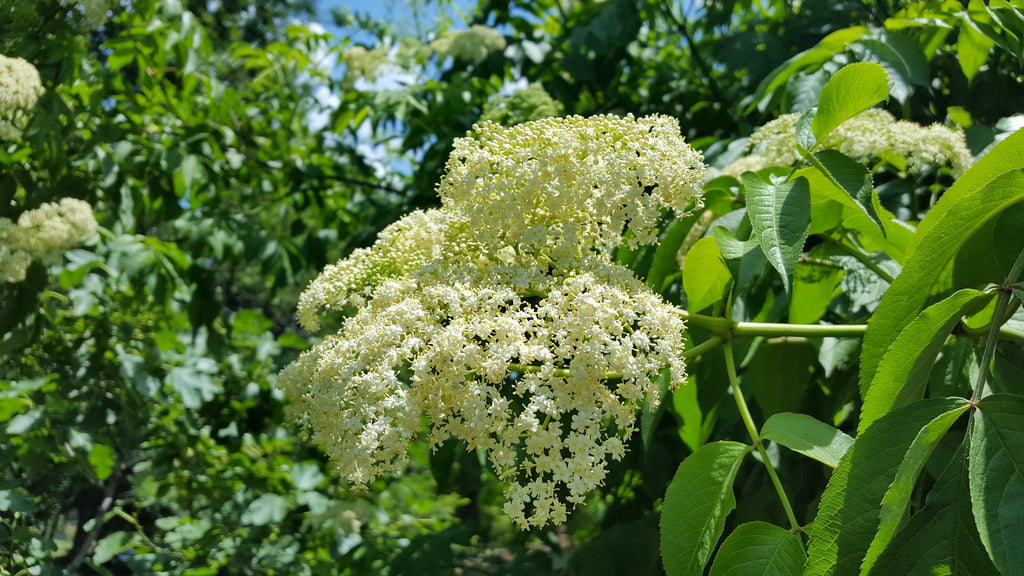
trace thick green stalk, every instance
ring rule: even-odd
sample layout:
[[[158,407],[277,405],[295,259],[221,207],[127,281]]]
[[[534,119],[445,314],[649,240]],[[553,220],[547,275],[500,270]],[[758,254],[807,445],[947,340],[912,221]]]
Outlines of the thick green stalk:
[[[760,437],[742,392],[739,386],[731,342],[725,340],[723,344],[728,376],[735,400],[742,419],[755,447],[758,451],[765,467],[779,497],[791,526],[791,531],[800,532],[801,528],[796,518],[784,488],[761,442]]]
[[[1021,251],[1003,284],[999,288],[1000,293],[999,298],[987,339],[976,381],[973,389],[972,402],[978,402],[993,357],[1001,326],[1005,321],[1006,310],[1012,295],[1012,285],[1016,283],[1024,269],[1024,251]]]
[[[857,324],[852,325],[793,324],[746,322],[733,322],[725,318],[714,317],[684,312],[683,316],[689,325],[705,329],[711,332],[720,338],[726,339],[737,336],[754,337],[758,336],[771,337],[797,336],[812,337],[862,337],[866,329],[866,325]]]

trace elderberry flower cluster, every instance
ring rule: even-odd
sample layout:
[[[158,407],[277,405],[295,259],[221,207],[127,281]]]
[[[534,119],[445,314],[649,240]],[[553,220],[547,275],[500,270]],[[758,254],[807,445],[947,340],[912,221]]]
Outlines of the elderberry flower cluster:
[[[879,109],[870,109],[841,124],[821,142],[821,148],[837,150],[863,164],[888,155],[904,158],[905,172],[918,176],[931,166],[949,166],[954,178],[958,178],[970,167],[972,160],[963,132],[938,124],[922,126],[910,121],[896,120],[889,112]],[[800,160],[795,132],[796,123],[801,114],[787,114],[767,123],[749,137],[747,154],[723,169],[724,173],[738,176],[746,171],[754,171],[769,166],[792,166]]]
[[[351,305],[358,311],[278,375],[278,383],[293,399],[291,409],[352,483],[363,486],[383,474],[398,473],[408,460],[407,445],[428,425],[425,441],[435,448],[451,437],[470,449],[484,449],[497,475],[506,483],[504,511],[522,528],[564,522],[570,509],[604,481],[609,461],[622,458],[644,401],[658,403],[658,379],[664,374],[674,386],[686,377],[682,359],[684,322],[678,310],[650,291],[630,270],[611,262],[607,249],[628,234],[634,244],[655,242],[654,226],[662,208],[682,210],[697,203],[704,172],[703,159],[684,142],[674,119],[599,116],[541,120],[506,129],[493,124],[477,125],[468,137],[457,141],[440,188],[442,209],[411,214],[382,232],[376,244],[325,270],[301,297],[299,318],[304,327],[316,330],[324,313]]]
[[[500,33],[492,28],[481,25],[474,25],[465,30],[459,31],[448,30],[444,32],[430,44],[430,49],[442,57],[450,56],[455,59],[467,60],[478,63],[486,59],[489,54],[496,51],[504,50],[506,46],[506,40]]]
[[[76,245],[84,238],[96,232],[98,226],[88,202],[64,197],[59,203],[45,203],[37,209],[23,212],[16,223],[6,218],[0,218],[0,282],[9,283],[21,282],[25,279],[27,268],[33,259],[49,260],[54,258]]]
[[[38,71],[33,65],[21,58],[9,58],[0,54],[0,117],[9,117],[18,112],[30,109],[35,106],[38,99],[44,92]]]
[[[21,58],[9,58],[0,54],[0,140],[16,140],[20,137],[25,118],[25,113],[36,105],[38,99],[44,92],[38,71],[32,64]]]

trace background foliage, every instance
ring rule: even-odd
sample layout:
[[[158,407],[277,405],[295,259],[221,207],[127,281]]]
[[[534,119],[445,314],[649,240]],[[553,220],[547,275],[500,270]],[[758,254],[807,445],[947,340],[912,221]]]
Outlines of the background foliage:
[[[439,54],[435,39],[465,26],[447,18],[414,33],[351,11],[338,10],[339,39],[321,33],[308,2],[134,0],[125,3],[0,0],[0,53],[35,63],[47,89],[19,140],[0,142],[0,217],[10,218],[67,195],[90,202],[102,227],[98,235],[54,265],[33,264],[24,283],[0,284],[0,574],[452,574],[730,574],[757,549],[777,550],[779,575],[803,571],[806,536],[780,527],[810,524],[808,573],[827,574],[889,569],[914,570],[947,564],[954,573],[1019,573],[1021,548],[999,532],[1020,518],[1020,501],[1003,511],[995,496],[1021,480],[1021,324],[1012,318],[988,357],[984,346],[1017,305],[987,286],[1014,283],[1013,264],[1024,245],[1019,226],[1021,135],[1024,94],[1024,18],[1016,2],[725,1],[699,5],[649,0],[481,0],[464,22],[495,27],[507,45],[478,59]],[[563,527],[520,534],[500,512],[500,489],[477,455],[450,444],[433,454],[415,441],[409,472],[359,493],[346,490],[324,458],[282,417],[285,400],[273,387],[274,374],[310,344],[293,319],[296,298],[311,278],[409,209],[430,205],[452,141],[487,112],[510,123],[550,114],[661,113],[679,118],[686,136],[719,169],[742,155],[752,130],[783,113],[804,112],[819,104],[825,84],[850,63],[875,63],[890,84],[881,104],[897,118],[962,127],[975,156],[1004,144],[956,182],[947,167],[908,176],[905,158],[883,157],[869,169],[877,200],[858,203],[811,168],[714,179],[706,185],[706,207],[687,219],[665,221],[661,247],[618,255],[666,299],[691,311],[690,340],[724,344],[689,360],[690,381],[644,415],[642,429],[602,490]],[[748,216],[761,198],[800,193],[806,181],[808,231],[794,231],[784,260],[767,261],[764,229]],[[865,338],[765,331],[729,322],[869,326]],[[966,543],[950,557],[896,554],[945,538]],[[857,534],[840,530],[856,514],[883,518]],[[518,99],[504,99],[511,84],[543,86]],[[748,419],[737,407],[733,383],[750,399]],[[771,474],[776,473],[792,509],[781,506]],[[886,481],[858,492],[858,476]],[[874,387],[877,378],[914,386]],[[979,190],[1001,200],[979,206]],[[984,399],[971,388],[984,380]]]

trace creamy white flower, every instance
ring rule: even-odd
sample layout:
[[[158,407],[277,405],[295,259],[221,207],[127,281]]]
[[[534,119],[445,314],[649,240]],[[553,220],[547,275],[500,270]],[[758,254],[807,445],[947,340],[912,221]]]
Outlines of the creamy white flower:
[[[895,156],[905,158],[905,170],[911,174],[921,174],[931,166],[949,166],[954,178],[958,178],[970,167],[972,160],[963,132],[938,124],[925,127],[909,121],[898,120],[882,109],[870,109],[844,122],[821,142],[822,149],[835,149],[861,163],[868,163],[879,158]],[[745,171],[754,171],[769,166],[792,166],[800,160],[794,128],[801,114],[787,114],[767,123],[752,134],[748,142],[749,155],[742,157],[723,169],[723,173],[738,176]]]
[[[488,247],[511,246],[519,250],[542,253],[564,267],[588,252],[601,252],[620,244],[626,231],[632,232],[628,240],[631,247],[656,241],[655,229],[664,207],[682,214],[698,200],[705,173],[702,157],[684,142],[675,119],[659,116],[641,118],[608,116],[552,118],[520,124],[508,129],[486,122],[475,126],[466,138],[457,139],[439,193],[446,208],[464,213],[472,222],[487,223],[479,228],[477,238]]]
[[[325,270],[302,295],[299,314],[304,327],[316,329],[323,311],[350,306],[358,308],[336,334],[329,335],[280,373],[277,383],[294,399],[290,409],[353,484],[367,484],[382,474],[398,473],[408,460],[407,443],[429,422],[428,442],[435,448],[450,437],[462,440],[469,449],[484,449],[497,475],[507,483],[505,511],[522,528],[565,521],[569,508],[604,481],[609,460],[621,459],[643,401],[658,403],[658,379],[666,369],[673,386],[684,381],[682,317],[678,309],[660,300],[628,269],[610,262],[606,250],[629,229],[637,241],[653,242],[655,223],[663,207],[682,211],[695,203],[704,168],[697,155],[684,144],[674,121],[662,118],[643,119],[600,117],[531,122],[507,131],[490,124],[477,127],[476,137],[459,141],[441,186],[443,209],[412,214],[382,232],[376,244]]]
[[[30,109],[34,107],[38,99],[44,92],[38,71],[33,65],[21,58],[9,58],[0,54],[0,117],[9,117],[18,112]]]
[[[27,267],[33,259],[51,260],[76,245],[83,239],[96,232],[98,226],[88,202],[65,197],[58,203],[45,203],[36,209],[23,212],[16,224],[7,219],[0,219],[0,282],[19,282],[24,280]]]

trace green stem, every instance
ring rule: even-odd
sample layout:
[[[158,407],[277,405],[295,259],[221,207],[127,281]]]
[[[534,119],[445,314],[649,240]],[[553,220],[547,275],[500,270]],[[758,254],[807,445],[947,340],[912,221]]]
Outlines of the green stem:
[[[891,284],[895,278],[890,274],[881,268],[866,255],[858,249],[843,242],[832,239],[827,239],[831,244],[858,260],[862,264],[873,272],[882,279]]]
[[[682,355],[683,357],[688,359],[697,357],[706,352],[724,343],[723,339],[717,336],[712,336],[712,337],[698,345],[695,346],[685,351]]]
[[[1005,315],[1007,307],[1012,296],[1012,286],[1018,279],[1024,268],[1024,251],[1021,251],[1003,284],[999,287],[1000,295],[981,360],[980,367],[974,387],[971,402],[977,402],[980,398],[983,384],[989,371],[989,367],[993,357],[1001,326],[1006,320]]]
[[[731,342],[725,340],[723,344],[728,376],[735,400],[742,419],[755,447],[758,451],[779,497],[791,526],[791,531],[800,532],[801,528],[795,516],[784,488],[763,446],[742,392],[739,386]]]
[[[690,326],[698,327],[709,331],[719,338],[726,339],[732,337],[780,337],[793,336],[816,337],[862,337],[866,330],[866,325],[861,324],[845,325],[797,324],[746,322],[732,322],[725,318],[683,312],[683,316]]]
[[[770,337],[802,336],[807,337],[862,337],[867,329],[867,325],[829,325],[817,324],[813,325],[739,322],[734,325],[733,336],[759,337],[757,336]]]

